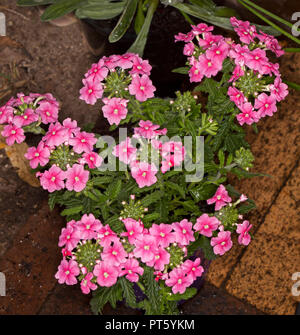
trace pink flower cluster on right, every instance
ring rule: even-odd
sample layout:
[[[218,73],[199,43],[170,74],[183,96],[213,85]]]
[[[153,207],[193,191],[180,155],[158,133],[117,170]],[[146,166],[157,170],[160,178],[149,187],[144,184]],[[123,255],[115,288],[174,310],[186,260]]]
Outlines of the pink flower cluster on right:
[[[277,110],[277,103],[285,98],[288,93],[287,85],[282,82],[279,70],[279,63],[274,64],[269,61],[266,51],[272,51],[278,57],[284,53],[278,42],[273,36],[266,34],[261,31],[258,33],[255,26],[251,25],[248,21],[241,21],[233,17],[229,20],[240,39],[241,43],[236,43],[232,40],[219,35],[212,34],[213,27],[202,23],[196,26],[192,26],[192,30],[186,34],[179,33],[174,40],[186,42],[183,53],[188,57],[188,63],[190,67],[189,74],[191,82],[200,82],[205,77],[209,78],[216,75],[222,70],[224,60],[228,58],[235,67],[229,80],[232,84],[228,90],[228,95],[241,112],[236,116],[238,121],[242,126],[245,123],[249,125],[257,122],[262,118],[266,116],[272,116]],[[275,76],[275,79],[271,83],[265,79]]]

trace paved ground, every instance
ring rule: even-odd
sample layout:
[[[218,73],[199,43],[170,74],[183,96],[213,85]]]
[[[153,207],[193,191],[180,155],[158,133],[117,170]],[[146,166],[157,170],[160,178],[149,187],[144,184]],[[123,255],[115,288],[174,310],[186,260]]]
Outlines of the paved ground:
[[[300,272],[299,163],[299,129],[300,123],[298,115],[300,108],[299,93],[292,91],[287,99],[280,107],[276,115],[259,123],[260,133],[256,135],[249,132],[248,136],[256,158],[255,170],[271,174],[272,178],[258,178],[241,182],[234,180],[231,181],[257,202],[258,208],[251,214],[250,221],[254,226],[255,238],[248,248],[234,248],[227,254],[212,263],[207,278],[207,282],[197,296],[182,307],[185,314],[294,314],[296,309],[296,299],[291,294],[291,288],[294,283],[291,278],[294,272]],[[69,287],[58,285],[53,277],[60,260],[60,251],[57,245],[59,233],[65,223],[56,211],[50,212],[46,202],[47,194],[37,187],[22,162],[16,158],[21,155],[13,149],[8,149],[0,142],[0,269],[7,277],[7,297],[0,297],[0,314],[89,314],[89,297],[81,295],[79,287]],[[8,33],[12,41],[0,42],[0,61],[1,71],[10,71],[18,87],[8,85],[9,95],[21,89],[26,93],[33,90],[54,93],[63,103],[62,117],[70,117],[78,119],[82,123],[96,121],[101,124],[96,105],[92,110],[80,102],[74,92],[78,91],[83,74],[94,58],[88,52],[83,42],[80,29],[77,25],[60,28],[48,25],[42,25],[37,19],[37,11],[17,8],[25,18],[7,11],[8,25]],[[286,78],[291,81],[299,81],[300,73],[300,55],[285,55],[281,62],[282,70]],[[12,71],[11,66],[7,60],[9,50],[9,59],[14,61],[18,72]],[[117,313],[136,313],[119,306]],[[11,1],[3,0],[3,5],[9,4],[11,9],[16,10]],[[106,314],[115,313],[108,305],[105,310]],[[31,32],[28,38],[24,31]]]

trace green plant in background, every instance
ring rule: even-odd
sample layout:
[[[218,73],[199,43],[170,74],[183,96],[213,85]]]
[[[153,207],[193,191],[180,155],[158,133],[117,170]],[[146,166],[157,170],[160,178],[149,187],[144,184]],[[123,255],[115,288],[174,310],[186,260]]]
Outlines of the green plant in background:
[[[24,6],[49,5],[41,17],[42,21],[49,21],[60,17],[72,12],[79,18],[82,19],[108,20],[119,16],[119,19],[115,27],[111,32],[108,38],[110,43],[114,43],[120,40],[124,35],[130,26],[133,25],[136,35],[136,39],[129,49],[130,52],[137,53],[142,57],[145,47],[152,20],[156,10],[160,3],[165,6],[171,6],[179,10],[188,22],[192,23],[191,16],[225,29],[232,30],[229,18],[232,16],[238,16],[235,10],[222,6],[218,6],[211,0],[189,0],[185,2],[182,0],[124,0],[117,1],[105,0],[18,0],[17,5]],[[278,35],[278,31],[271,27],[263,26],[256,26],[260,29],[269,34]]]

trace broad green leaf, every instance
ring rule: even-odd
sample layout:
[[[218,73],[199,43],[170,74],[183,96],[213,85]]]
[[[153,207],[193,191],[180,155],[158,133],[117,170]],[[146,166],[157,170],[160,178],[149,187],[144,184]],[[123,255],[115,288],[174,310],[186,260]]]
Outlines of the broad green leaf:
[[[119,19],[119,20],[112,32],[110,33],[109,38],[109,42],[112,43],[117,42],[125,33],[129,27],[131,23],[135,13],[137,6],[138,0],[127,0],[127,2],[123,12]]]
[[[45,5],[52,4],[61,0],[18,0],[17,5],[22,6],[30,6]]]
[[[115,199],[116,199],[120,192],[122,187],[122,181],[119,179],[118,179],[114,181],[114,182],[109,185],[106,193],[110,200]]]
[[[122,13],[123,10],[125,5],[125,1],[120,2],[112,3],[107,3],[107,2],[91,5],[87,5],[81,8],[77,9],[75,13],[77,17],[81,19],[85,18],[89,18],[97,20],[104,20],[113,18],[117,16]]]
[[[53,4],[47,8],[41,17],[42,22],[43,21],[47,21],[55,19],[71,12],[75,10],[85,3],[85,0],[63,0],[61,1]]]
[[[167,297],[167,300],[172,301],[187,300],[192,298],[197,293],[197,289],[195,288],[187,288],[185,292],[183,294],[177,293],[178,294],[173,294]]]
[[[200,248],[203,252],[206,259],[212,260],[216,258],[216,255],[214,254],[212,246],[210,244],[210,239],[202,235],[199,235],[198,239],[196,239],[196,241],[192,243],[188,246],[188,256],[192,256],[194,253],[194,252]]]
[[[141,0],[139,0],[138,5],[138,7],[135,19],[134,28],[137,35],[139,34],[140,30],[141,30],[145,20],[144,12],[143,7],[143,1]]]
[[[195,201],[199,202],[198,201],[206,200],[212,197],[216,191],[217,187],[217,185],[213,184],[209,184],[203,183],[205,184],[202,184],[190,191],[191,194],[195,200]]]
[[[187,67],[178,67],[180,68],[173,69],[172,72],[182,74],[188,74],[189,70],[189,68]]]
[[[61,212],[62,217],[63,216],[67,216],[79,213],[83,210],[83,206],[81,205],[79,206],[73,207],[65,209]]]

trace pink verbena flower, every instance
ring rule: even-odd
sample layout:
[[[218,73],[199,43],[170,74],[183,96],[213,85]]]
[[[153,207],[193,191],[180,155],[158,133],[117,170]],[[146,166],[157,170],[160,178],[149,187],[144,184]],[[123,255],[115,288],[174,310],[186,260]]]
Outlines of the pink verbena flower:
[[[102,98],[103,94],[103,88],[101,82],[95,81],[94,81],[93,77],[88,77],[90,78],[83,79],[83,81],[82,81],[84,85],[85,86],[80,89],[80,99],[85,101],[88,104],[94,105],[97,101],[98,99]]]
[[[150,65],[148,60],[144,60],[139,57],[135,57],[133,60],[133,64],[132,69],[130,72],[130,74],[134,75],[135,74],[141,75],[145,75],[149,76],[152,68],[152,66]]]
[[[242,224],[238,224],[237,226],[237,230],[236,231],[239,235],[238,240],[239,244],[248,246],[251,240],[251,237],[249,233],[249,231],[252,227],[253,226],[249,223],[250,222],[245,220]]]
[[[211,198],[207,200],[207,204],[210,204],[208,205],[215,203],[215,210],[217,211],[219,210],[227,204],[225,203],[231,202],[232,199],[229,196],[227,191],[223,185],[220,185],[217,190],[214,196]]]
[[[257,71],[263,74],[263,66],[268,60],[266,56],[266,52],[263,50],[259,48],[253,50],[248,52],[245,62],[246,65],[251,69],[255,71]]]
[[[218,35],[213,35],[213,34],[209,32],[206,32],[202,34],[203,39],[199,38],[198,42],[200,47],[206,50],[207,49],[211,47],[219,42],[224,39],[222,36]]]
[[[121,236],[127,236],[128,240],[130,244],[134,244],[136,240],[142,238],[142,235],[144,228],[141,222],[135,220],[131,218],[126,218],[122,220],[124,224],[127,231],[128,232],[125,232],[121,233]]]
[[[119,160],[126,164],[128,164],[134,160],[136,159],[136,155],[137,149],[131,144],[131,140],[128,136],[124,141],[120,142],[120,144],[115,146],[112,153],[115,156],[119,158]]]
[[[55,278],[57,279],[60,284],[66,283],[68,285],[75,285],[77,282],[76,276],[78,276],[80,272],[77,262],[73,260],[68,261],[64,259],[63,259],[60,264],[58,268],[58,272],[55,274]]]
[[[69,137],[68,134],[68,130],[62,126],[59,122],[54,123],[56,124],[50,124],[50,125],[46,134],[43,138],[43,140],[47,146],[51,147],[60,145],[67,141],[68,141]]]
[[[119,125],[120,121],[126,118],[128,112],[127,107],[128,100],[114,97],[109,99],[105,97],[102,101],[106,104],[102,107],[103,114],[105,118],[107,118],[108,121],[110,125],[114,124]]]
[[[93,273],[97,278],[97,282],[100,286],[105,287],[110,287],[114,285],[117,281],[119,275],[119,271],[118,268],[110,264],[107,264],[107,263],[103,261],[101,262],[95,266]]]
[[[161,126],[153,124],[151,121],[147,120],[148,121],[141,120],[139,123],[139,127],[135,127],[134,130],[134,134],[135,134],[148,139],[152,139],[160,135],[164,135],[167,133],[167,129],[166,128],[159,130],[159,127]]]
[[[219,61],[215,61],[214,59],[210,59],[204,54],[200,56],[199,57],[198,62],[202,73],[204,76],[210,78],[211,76],[215,76],[222,68],[222,63],[219,63]]]
[[[187,56],[192,56],[194,52],[195,48],[195,45],[191,42],[186,44],[185,45],[183,50],[183,54]]]
[[[93,146],[96,144],[97,140],[94,134],[93,133],[89,133],[82,131],[84,132],[78,132],[75,137],[71,138],[70,137],[69,144],[73,146],[74,153],[75,152],[79,154],[83,152],[85,152],[89,153],[93,151]]]
[[[37,147],[32,147],[28,148],[27,153],[24,155],[27,160],[28,158],[31,168],[35,169],[40,163],[40,166],[44,166],[49,162],[50,152],[48,148],[43,144],[45,143],[41,141],[38,145]]]
[[[42,174],[40,178],[40,182],[42,187],[46,190],[51,193],[62,189],[65,187],[64,181],[65,177],[65,172],[55,165],[52,165],[50,169]]]
[[[264,93],[262,93],[256,98],[254,107],[257,109],[260,116],[261,117],[265,117],[266,115],[270,116],[274,115],[272,114],[277,111],[276,103],[276,99],[274,95],[268,95]]]
[[[256,36],[257,35],[255,26],[251,25],[250,25],[249,21],[243,21],[239,20],[234,17],[231,17],[230,20],[231,23],[234,28],[234,29],[240,38],[241,42],[246,43],[244,44],[249,44],[252,42],[254,42],[254,39]]]
[[[149,230],[150,235],[152,235],[156,240],[158,245],[164,248],[168,247],[171,243],[175,242],[175,234],[172,232],[173,228],[171,225],[162,223],[160,225],[154,224],[153,224]]]
[[[242,125],[245,123],[249,125],[254,124],[252,123],[258,122],[260,118],[260,114],[257,112],[253,110],[253,107],[251,103],[248,102],[240,105],[239,106],[239,107],[242,113],[236,115],[236,117],[240,125]]]
[[[103,248],[103,251],[101,255],[102,259],[106,264],[110,264],[114,266],[118,266],[126,261],[126,258],[127,254],[124,248],[120,242],[116,241],[111,245],[107,246]]]
[[[97,237],[99,240],[100,245],[103,247],[108,247],[113,242],[118,242],[119,240],[119,239],[114,231],[110,228],[108,224],[107,224],[100,229],[98,234]]]
[[[196,280],[197,277],[201,277],[204,271],[204,268],[200,265],[201,261],[201,259],[200,258],[196,258],[195,261],[189,260],[187,260],[180,266],[187,275],[191,275],[193,279],[193,281]]]
[[[107,76],[109,71],[107,67],[103,66],[103,62],[99,61],[98,63],[94,63],[89,70],[85,75],[86,78],[90,78],[91,80],[100,82],[100,81],[104,80]]]
[[[277,57],[279,57],[284,54],[284,52],[279,44],[277,39],[272,36],[260,31],[260,34],[257,35],[258,39],[265,45],[267,49],[275,53]]]
[[[179,243],[184,246],[187,245],[189,245],[189,243],[195,241],[194,233],[192,229],[193,224],[186,219],[185,219],[178,222],[171,223],[174,230],[175,240],[175,242]]]
[[[136,259],[132,258],[131,258],[126,261],[126,262],[122,264],[122,269],[120,272],[119,276],[124,276],[131,282],[138,282],[139,280],[139,276],[137,275],[141,275],[142,276],[144,272],[144,270],[143,268],[139,266],[139,263]]]
[[[190,68],[189,72],[190,82],[201,82],[204,76],[203,71],[201,65],[198,61],[194,61],[191,68]]]
[[[5,106],[0,107],[0,124],[11,123],[13,119],[14,109],[10,106],[6,104],[7,105],[3,105]]]
[[[145,263],[152,261],[154,259],[155,253],[157,249],[157,244],[155,239],[153,236],[145,234],[146,235],[143,235],[141,239],[138,239],[134,242],[136,247],[133,252],[134,256],[137,258],[141,258],[141,261]]]
[[[211,240],[211,245],[213,248],[214,253],[217,255],[222,255],[229,250],[230,250],[233,244],[231,238],[231,232],[229,231],[223,231],[219,232],[217,237],[213,237]]]
[[[18,127],[23,127],[35,122],[38,121],[38,116],[33,109],[29,108],[27,108],[23,114],[14,116],[12,123]]]
[[[288,86],[284,83],[282,81],[280,77],[276,77],[273,84],[270,85],[270,89],[271,95],[275,96],[275,97],[278,102],[284,99],[288,94]]]
[[[193,34],[195,35],[199,35],[204,33],[207,32],[213,31],[214,27],[212,26],[207,26],[206,24],[202,23],[199,24],[195,26],[196,25],[191,25]]]
[[[98,155],[98,154],[94,152],[89,152],[91,153],[84,153],[82,156],[83,159],[85,163],[87,163],[89,168],[91,169],[95,169],[97,167],[101,166],[102,162],[103,162],[103,158]]]
[[[214,62],[218,63],[221,67],[222,66],[224,59],[228,56],[230,47],[229,46],[226,42],[222,41],[221,40],[218,44],[214,45],[206,51],[206,57]]]
[[[150,261],[146,263],[148,265],[146,266],[154,267],[155,270],[163,271],[165,266],[165,265],[169,264],[170,260],[170,255],[165,249],[160,247],[159,249],[158,247],[154,253],[154,258]]]
[[[18,127],[14,125],[6,125],[1,133],[2,136],[6,138],[6,144],[10,146],[14,144],[15,142],[19,144],[25,140],[24,132],[23,129]]]
[[[227,93],[231,101],[232,101],[238,106],[239,106],[244,103],[246,99],[243,93],[236,88],[231,86],[230,86]]]
[[[101,222],[97,219],[95,218],[93,214],[84,214],[79,222],[78,222],[76,226],[80,234],[81,239],[88,240],[95,238],[96,238],[97,234],[95,233],[99,232],[102,227],[103,227]]]
[[[186,290],[186,288],[190,286],[193,282],[193,278],[191,274],[187,275],[183,272],[181,268],[175,268],[169,273],[169,277],[165,282],[165,284],[170,287],[172,287],[172,291],[174,294],[178,293],[183,294]]]
[[[63,126],[68,132],[68,136],[71,137],[74,135],[75,135],[80,132],[80,128],[78,127],[77,126],[77,121],[75,120],[71,120],[71,118],[68,118],[63,121]]]
[[[197,218],[196,223],[193,228],[194,228],[195,231],[199,231],[199,233],[205,236],[210,237],[212,236],[212,232],[216,230],[220,224],[220,222],[215,216],[211,217],[206,214],[204,214]]]
[[[139,187],[140,188],[153,185],[157,180],[156,175],[158,171],[157,167],[153,163],[149,164],[146,162],[136,162],[131,165],[131,174],[132,176],[136,181]]]
[[[73,191],[79,192],[83,190],[84,189],[89,178],[89,171],[84,170],[83,166],[78,164],[74,164],[73,166],[66,171],[65,175],[67,179],[66,184],[66,188],[70,191],[75,190]]]
[[[61,234],[59,238],[59,241],[58,246],[61,247],[65,246],[65,247],[68,251],[72,251],[77,245],[81,238],[81,233],[77,231],[78,230],[74,227],[68,227],[62,229]]]
[[[58,119],[58,111],[59,113],[58,105],[52,103],[46,100],[43,101],[43,100],[39,102],[39,106],[36,110],[36,111],[40,116],[43,124],[53,123],[56,122]]]
[[[91,290],[96,290],[98,286],[91,281],[92,280],[94,276],[93,273],[87,273],[85,277],[82,280],[80,285],[81,287],[81,291],[85,294],[89,294]]]
[[[194,39],[194,35],[192,31],[186,34],[180,33],[177,35],[175,35],[175,42],[181,41],[185,42],[189,42],[193,40]]]
[[[129,92],[131,95],[135,95],[136,99],[142,102],[148,100],[146,99],[154,97],[154,92],[156,89],[152,84],[152,82],[147,75],[143,75],[140,77],[141,76],[136,76],[133,78],[131,83],[128,88],[129,88]]]

